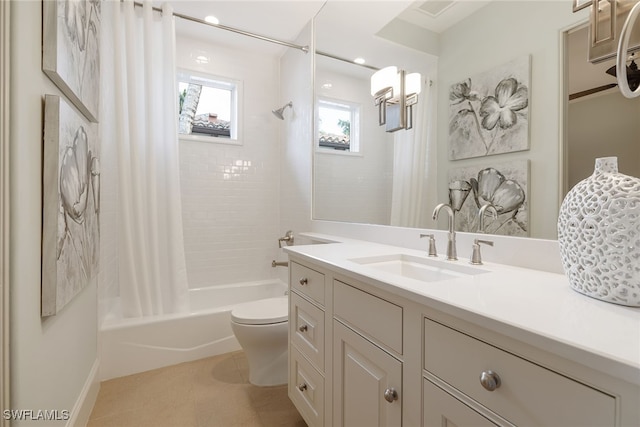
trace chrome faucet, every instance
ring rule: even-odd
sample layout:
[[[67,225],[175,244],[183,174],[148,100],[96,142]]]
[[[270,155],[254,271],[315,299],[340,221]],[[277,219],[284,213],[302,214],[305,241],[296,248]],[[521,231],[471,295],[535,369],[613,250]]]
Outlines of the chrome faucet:
[[[479,219],[479,224],[478,231],[481,233],[485,233],[484,219],[485,211],[488,210],[491,212],[494,219],[497,219],[498,215],[496,208],[490,203],[488,203],[481,206],[478,213]]]
[[[444,207],[448,214],[448,229],[449,233],[447,247],[447,260],[457,260],[456,240],[455,229],[455,211],[449,204],[441,203],[434,208],[433,215],[433,221],[437,220],[440,210]]]

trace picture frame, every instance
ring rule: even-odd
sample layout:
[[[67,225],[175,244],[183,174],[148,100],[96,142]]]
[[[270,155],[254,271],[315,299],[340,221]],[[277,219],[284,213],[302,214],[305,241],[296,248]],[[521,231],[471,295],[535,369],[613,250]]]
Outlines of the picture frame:
[[[100,237],[99,219],[100,201],[99,145],[96,124],[90,123],[61,97],[56,95],[45,95],[43,170],[43,219],[41,316],[55,315],[83,289],[97,278],[99,257]]]
[[[100,44],[99,39],[101,20],[101,0],[44,0],[43,5],[43,44],[42,67],[43,71],[75,106],[92,122],[98,122],[99,106],[100,60]]]
[[[494,234],[523,237],[529,236],[530,162],[526,159],[507,162],[486,162],[475,165],[451,169],[448,174],[449,190],[453,208],[456,212],[456,231],[467,232],[480,232],[479,225],[479,215],[480,207],[490,202],[497,209],[497,219],[486,210],[483,220],[485,227],[484,232],[488,234]]]
[[[529,135],[531,80],[531,55],[525,55],[483,72],[472,75],[451,85],[449,92],[449,130],[448,143],[450,160],[458,160],[528,150],[530,145]]]

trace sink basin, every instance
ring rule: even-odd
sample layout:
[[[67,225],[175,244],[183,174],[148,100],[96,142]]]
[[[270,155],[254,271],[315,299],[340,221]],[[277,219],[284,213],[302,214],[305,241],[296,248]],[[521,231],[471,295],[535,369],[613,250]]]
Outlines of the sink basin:
[[[403,254],[393,254],[380,256],[350,259],[350,261],[367,266],[382,272],[390,273],[417,280],[428,282],[436,282],[487,273],[490,271],[479,268],[454,262],[448,262]]]

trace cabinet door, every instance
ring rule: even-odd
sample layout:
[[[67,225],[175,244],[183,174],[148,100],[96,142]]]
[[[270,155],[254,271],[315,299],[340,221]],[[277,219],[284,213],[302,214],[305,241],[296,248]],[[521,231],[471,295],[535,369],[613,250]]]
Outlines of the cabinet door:
[[[333,348],[334,352],[333,387],[333,425],[337,427],[343,426],[350,427],[400,426],[402,421],[402,363],[338,321],[334,320]]]
[[[424,400],[423,405],[423,427],[493,427],[497,425],[493,423],[489,420],[427,380],[423,378],[423,385],[424,391],[423,396]]]

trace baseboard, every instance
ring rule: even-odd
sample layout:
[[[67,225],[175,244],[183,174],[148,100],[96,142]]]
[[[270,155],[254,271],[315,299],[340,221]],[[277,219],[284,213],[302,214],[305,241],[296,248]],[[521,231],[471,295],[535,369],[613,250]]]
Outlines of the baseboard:
[[[85,427],[87,424],[91,413],[97,398],[100,387],[100,383],[98,375],[100,363],[98,358],[96,359],[79,396],[70,414],[70,418],[67,422],[66,427]]]

